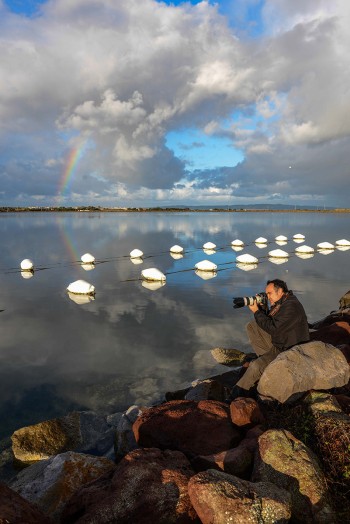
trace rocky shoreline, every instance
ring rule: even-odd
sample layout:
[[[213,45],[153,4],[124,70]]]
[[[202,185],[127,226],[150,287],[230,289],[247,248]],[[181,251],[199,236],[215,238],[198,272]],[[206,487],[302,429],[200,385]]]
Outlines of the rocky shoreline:
[[[236,523],[345,523],[350,513],[350,389],[349,374],[350,352],[350,291],[340,301],[340,309],[312,326],[310,347],[297,346],[290,351],[293,358],[283,358],[265,380],[260,379],[257,398],[239,398],[229,403],[225,401],[229,390],[249,365],[252,356],[230,349],[216,348],[211,352],[214,358],[229,367],[227,373],[196,382],[184,390],[166,393],[164,402],[156,406],[131,406],[126,412],[107,415],[90,412],[72,412],[63,417],[18,429],[0,450],[0,522],[8,524],[74,523],[133,523],[137,524]],[[322,363],[317,366],[315,351]],[[269,382],[279,383],[278,389]]]

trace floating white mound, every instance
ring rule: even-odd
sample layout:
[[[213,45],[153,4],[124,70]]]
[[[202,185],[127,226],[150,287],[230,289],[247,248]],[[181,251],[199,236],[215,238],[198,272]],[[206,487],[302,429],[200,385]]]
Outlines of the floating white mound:
[[[274,258],[288,258],[289,256],[290,255],[286,252],[280,249],[276,249],[276,250],[271,251],[268,253],[269,257]]]
[[[239,239],[236,239],[232,241],[231,244],[233,246],[244,246],[244,242],[243,241]]]
[[[257,258],[249,254],[245,254],[237,256],[236,261],[243,264],[256,264],[259,262]]]
[[[301,246],[297,247],[295,249],[296,254],[297,253],[314,253],[314,248],[311,247],[306,245]]]
[[[29,259],[25,259],[21,261],[20,266],[22,271],[33,271],[34,267],[33,261]]]
[[[200,271],[204,271],[211,272],[216,270],[217,269],[217,265],[212,262],[207,260],[203,260],[195,264],[195,268]]]
[[[203,247],[205,249],[215,249],[216,247],[216,245],[215,244],[211,242],[208,242],[204,244]]]
[[[267,243],[267,239],[263,237],[258,237],[255,241],[256,244],[265,244]]]
[[[78,280],[68,285],[67,290],[70,293],[85,295],[93,295],[95,292],[95,287],[89,283],[83,280]]]
[[[144,269],[141,273],[141,275],[144,280],[151,281],[164,281],[166,280],[166,276],[159,270],[155,268],[147,268],[149,269]]]
[[[338,246],[350,246],[350,241],[349,241],[345,239],[340,239],[342,240],[338,240],[334,243]]]
[[[328,242],[324,242],[317,244],[317,248],[319,248],[321,250],[334,250],[334,245]]]
[[[81,256],[81,260],[83,263],[90,264],[95,262],[95,257],[89,253],[85,253],[85,254]]]
[[[249,264],[243,263],[237,263],[236,266],[237,267],[242,270],[245,271],[250,271],[258,268],[258,264],[254,264],[250,263]]]
[[[138,258],[143,256],[143,252],[142,251],[138,249],[135,249],[130,252],[130,257],[133,258]]]
[[[171,247],[170,250],[171,253],[179,254],[183,253],[184,250],[183,247],[182,247],[178,245],[175,245]]]
[[[306,239],[305,238],[305,236],[301,234],[295,234],[294,236],[293,234],[293,239],[302,240]]]
[[[280,235],[274,238],[276,239],[274,240],[279,241],[287,241],[288,239],[287,237],[283,235]]]

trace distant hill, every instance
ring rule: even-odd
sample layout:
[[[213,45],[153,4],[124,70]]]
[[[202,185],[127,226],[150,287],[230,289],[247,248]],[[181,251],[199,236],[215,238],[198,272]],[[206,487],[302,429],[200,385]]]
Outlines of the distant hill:
[[[219,209],[222,210],[330,210],[335,209],[334,207],[326,206],[291,205],[277,204],[260,204],[242,205],[244,204],[236,205],[214,205],[197,206],[189,205],[163,206],[159,207],[165,208],[182,208],[184,207],[188,209],[199,210]]]

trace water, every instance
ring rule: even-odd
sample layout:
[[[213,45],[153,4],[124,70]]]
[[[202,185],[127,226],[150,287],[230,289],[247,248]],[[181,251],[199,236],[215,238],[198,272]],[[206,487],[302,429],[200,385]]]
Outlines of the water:
[[[317,253],[306,261],[292,255],[286,264],[276,265],[264,258],[270,250],[278,248],[274,241],[275,236],[282,234],[290,238],[296,233],[305,234],[307,245],[314,247],[320,242],[349,238],[350,214],[276,213],[2,213],[0,217],[2,252],[0,264],[1,300],[0,398],[0,438],[23,426],[64,414],[73,409],[89,409],[107,412],[122,411],[132,404],[150,405],[162,398],[165,391],[181,388],[193,380],[227,370],[213,361],[209,349],[219,346],[249,350],[244,327],[251,318],[249,309],[232,310],[232,297],[251,295],[263,290],[267,279],[283,278],[302,301],[310,322],[317,320],[338,307],[339,299],[349,288],[348,273],[350,251],[335,251],[325,256]],[[236,237],[250,244],[260,235],[273,242],[263,249],[250,245],[241,251],[261,258],[258,268],[247,272],[237,268],[234,262],[236,254],[229,245]],[[87,280],[96,287],[96,300],[78,305],[66,294],[66,286],[77,279]],[[144,287],[139,279],[142,268],[155,267],[167,274],[167,284],[154,292]],[[202,280],[192,269],[195,263],[206,258],[220,265],[216,278]],[[31,279],[24,279],[18,269],[23,258],[31,258],[39,269]],[[87,251],[103,262],[91,271],[84,271],[77,262]],[[147,255],[154,254],[139,265],[132,264],[128,255],[136,247]],[[174,243],[183,246],[187,252],[181,260],[174,260],[168,253]],[[208,240],[223,248],[212,255],[204,254],[201,247]],[[292,252],[298,244],[290,241],[280,249]]]

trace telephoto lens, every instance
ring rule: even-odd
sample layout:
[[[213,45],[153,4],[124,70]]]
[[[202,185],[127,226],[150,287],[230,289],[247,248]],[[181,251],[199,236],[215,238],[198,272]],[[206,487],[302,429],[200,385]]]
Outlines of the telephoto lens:
[[[236,297],[238,298],[233,298],[233,308],[236,309],[243,307],[246,305],[244,299],[244,297]]]

